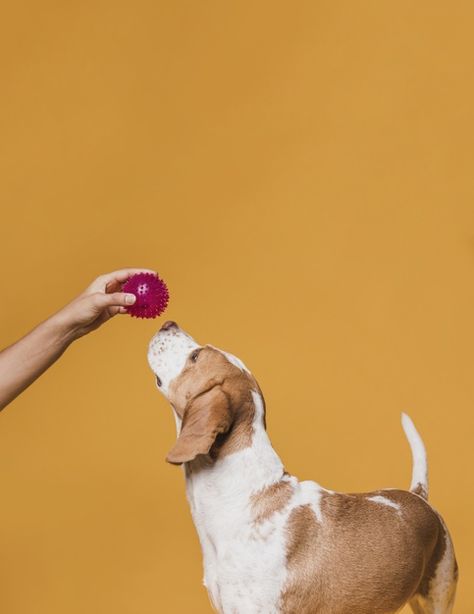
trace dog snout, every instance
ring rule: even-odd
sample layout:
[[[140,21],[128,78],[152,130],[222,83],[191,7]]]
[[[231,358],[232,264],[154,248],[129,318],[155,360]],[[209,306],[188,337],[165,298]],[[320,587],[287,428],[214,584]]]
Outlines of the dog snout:
[[[162,326],[160,330],[162,331],[166,331],[172,328],[178,328],[178,326],[176,322],[174,321],[168,320],[170,321],[166,321]]]

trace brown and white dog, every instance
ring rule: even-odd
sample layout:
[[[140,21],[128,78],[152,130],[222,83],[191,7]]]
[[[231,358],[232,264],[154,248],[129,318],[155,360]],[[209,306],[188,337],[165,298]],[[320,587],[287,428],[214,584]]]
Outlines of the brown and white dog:
[[[411,420],[403,414],[402,423],[412,450],[414,465],[410,491],[387,489],[358,494],[345,494],[328,490],[311,481],[300,481],[286,472],[266,433],[264,399],[256,380],[239,359],[210,345],[200,346],[173,322],[166,322],[150,343],[148,359],[160,390],[172,405],[177,425],[178,438],[167,456],[168,463],[184,464],[187,495],[203,552],[205,585],[216,609],[223,614],[313,614],[384,614],[396,612],[408,602],[415,613],[445,614],[452,611],[457,577],[457,566],[450,536],[441,517],[427,502],[427,472],[424,446]]]

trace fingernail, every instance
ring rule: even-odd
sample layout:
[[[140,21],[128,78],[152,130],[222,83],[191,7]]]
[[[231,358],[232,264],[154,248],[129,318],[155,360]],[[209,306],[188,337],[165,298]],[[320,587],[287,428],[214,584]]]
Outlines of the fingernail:
[[[125,295],[125,302],[130,305],[134,304],[136,301],[136,297],[135,295],[130,293]]]

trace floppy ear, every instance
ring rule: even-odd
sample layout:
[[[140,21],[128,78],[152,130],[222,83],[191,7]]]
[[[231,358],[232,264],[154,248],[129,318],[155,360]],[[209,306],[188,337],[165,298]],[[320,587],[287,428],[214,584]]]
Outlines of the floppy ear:
[[[167,462],[174,464],[179,464],[193,460],[200,454],[207,454],[215,441],[218,434],[227,432],[231,425],[232,419],[229,399],[220,386],[214,386],[210,390],[190,401],[185,410],[180,434],[175,444],[166,457]]]

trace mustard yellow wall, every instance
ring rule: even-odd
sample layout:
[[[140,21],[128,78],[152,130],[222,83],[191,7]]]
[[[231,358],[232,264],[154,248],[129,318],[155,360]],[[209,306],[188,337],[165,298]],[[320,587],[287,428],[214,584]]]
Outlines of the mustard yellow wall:
[[[97,274],[125,266],[155,267],[169,284],[172,299],[167,313],[200,341],[213,343],[240,356],[256,374],[266,396],[271,439],[291,472],[333,489],[353,491],[410,484],[411,462],[398,417],[407,410],[421,431],[429,451],[432,503],[444,514],[453,534],[462,574],[456,613],[474,613],[473,451],[474,361],[473,7],[472,2],[325,2],[19,1],[2,10],[0,49],[1,346],[9,344],[81,291]],[[0,415],[0,611],[4,614],[100,614],[205,613],[211,611],[201,580],[201,555],[185,499],[182,472],[162,460],[174,439],[174,425],[168,405],[156,390],[146,360],[147,342],[163,321],[139,321],[123,316],[74,345],[52,369]]]

